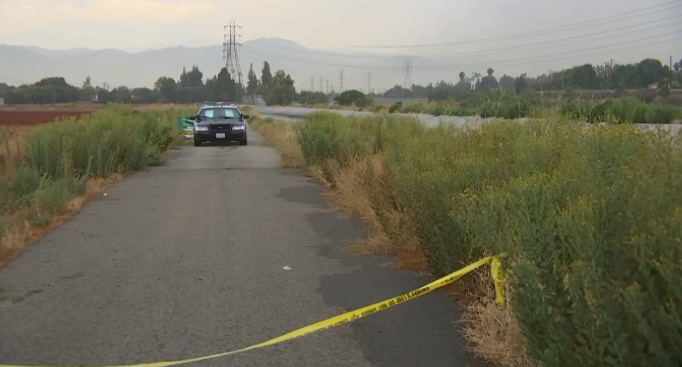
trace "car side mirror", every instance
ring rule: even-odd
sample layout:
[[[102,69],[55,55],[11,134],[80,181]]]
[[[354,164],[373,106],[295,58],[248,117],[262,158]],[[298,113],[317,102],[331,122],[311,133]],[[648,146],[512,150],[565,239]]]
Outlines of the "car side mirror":
[[[201,120],[200,119],[200,115],[196,115],[195,117],[194,115],[194,119],[197,121]]]
[[[242,115],[243,119],[249,119],[250,116],[248,115]]]

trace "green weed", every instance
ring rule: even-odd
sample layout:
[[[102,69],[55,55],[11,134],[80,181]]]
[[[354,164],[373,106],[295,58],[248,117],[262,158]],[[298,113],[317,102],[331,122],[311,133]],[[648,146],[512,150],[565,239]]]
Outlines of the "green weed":
[[[451,272],[489,253],[506,253],[505,264],[512,293],[514,313],[528,341],[528,349],[543,365],[560,366],[592,365],[611,366],[673,366],[682,359],[682,293],[678,284],[682,276],[682,150],[679,139],[661,132],[644,131],[632,125],[593,126],[587,129],[579,122],[569,123],[557,117],[541,122],[496,121],[476,128],[457,128],[447,125],[427,129],[414,118],[386,115],[357,118],[323,113],[311,115],[298,128],[298,138],[307,164],[326,168],[324,161],[332,159],[344,168],[359,159],[380,155],[386,180],[393,191],[389,201],[409,215],[433,270],[440,274]],[[626,120],[640,113],[635,103],[576,102],[561,113],[577,113],[596,122],[603,119]],[[503,110],[503,105],[492,99],[486,108]]]

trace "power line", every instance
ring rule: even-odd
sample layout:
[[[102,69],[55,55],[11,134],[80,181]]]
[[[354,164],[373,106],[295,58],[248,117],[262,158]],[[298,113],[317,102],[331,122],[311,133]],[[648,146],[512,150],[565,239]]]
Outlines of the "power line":
[[[13,78],[2,76],[0,76],[0,79],[16,82],[23,83],[33,83],[28,81]]]
[[[430,54],[419,54],[420,57],[433,57],[454,56],[469,55],[498,52],[499,51],[529,48],[533,46],[548,45],[555,45],[560,42],[585,38],[590,38],[599,35],[621,31],[640,27],[646,25],[659,23],[665,21],[682,17],[682,14],[664,18],[648,22],[596,32],[559,39],[537,42],[528,44],[497,48],[474,51],[450,53]],[[297,53],[302,55],[321,56],[327,56],[345,58],[371,59],[375,60],[384,59],[396,59],[404,56],[394,55],[347,55],[339,54],[297,50],[282,48],[268,47],[268,50],[281,50],[287,52]],[[618,37],[628,34],[641,32],[668,26],[659,26],[651,27],[631,32],[621,33],[614,36]],[[597,39],[607,39],[611,37],[602,37]]]
[[[452,53],[436,54],[424,54],[419,56],[428,57],[454,56],[469,55],[487,53],[494,53],[500,51],[510,50],[550,44],[551,45],[561,42],[594,36],[638,27],[659,22],[682,17],[682,14],[666,18],[665,18],[650,22],[619,28],[599,32],[553,40],[539,42],[528,44],[483,50],[476,51]],[[621,36],[632,33],[640,33],[644,31],[666,27],[668,26],[656,26],[630,32],[626,32],[615,35],[616,36]],[[591,40],[592,41],[596,40],[612,38],[613,36],[603,37]]]
[[[606,21],[603,20],[621,16],[676,3],[680,3],[681,0],[676,0],[670,2],[619,14],[595,19],[542,30],[499,36],[461,41],[426,44],[398,45],[357,45],[343,46],[349,48],[417,48],[458,45],[506,40],[520,38],[537,35],[544,35],[563,32],[579,28],[584,28],[598,26],[635,18],[671,10],[682,6],[682,3],[670,8],[658,10],[642,14]],[[599,22],[595,24],[589,24],[589,23]]]
[[[542,59],[544,58],[558,55],[571,54],[578,52],[582,52],[590,50],[601,49],[613,46],[614,45],[597,47],[580,50],[576,50],[569,52],[560,53],[556,54],[539,56],[531,58],[516,59],[510,60],[504,60],[471,64],[466,64],[445,66],[437,68],[431,68],[427,69],[436,71],[441,70],[449,70],[461,68],[468,68],[505,65],[503,66],[525,65],[529,64],[529,59]],[[604,50],[600,52],[589,53],[575,56],[587,56],[598,55],[606,53],[611,53],[621,51],[628,51],[633,49],[647,47],[667,43],[681,38],[677,37],[672,39],[635,46],[631,46],[624,48],[609,50]],[[537,60],[543,62],[569,59],[574,57],[560,57],[558,58],[553,58],[542,60]],[[509,64],[509,62],[519,61],[522,60],[527,60],[520,63],[513,63]],[[658,37],[650,37],[654,39]],[[680,33],[681,31],[673,33]]]
[[[278,58],[284,60],[299,62],[324,66],[337,67],[349,68],[364,69],[389,70],[399,70],[396,68],[375,67],[371,66],[349,65],[341,64],[325,63],[308,60],[286,57],[288,56],[276,55],[271,53],[263,52],[270,56],[261,54],[262,51],[255,52],[247,47],[243,50],[257,57],[264,58],[271,57]]]
[[[511,62],[539,59],[560,55],[572,54],[578,52],[583,52],[606,48],[658,38],[679,33],[682,31],[678,31],[665,34],[661,34],[650,37],[629,41],[577,50],[531,57],[491,61],[479,63],[462,64],[452,65],[444,65],[427,68],[420,68],[423,70],[445,70],[457,68],[465,68],[481,66],[492,66],[502,64],[507,64]],[[390,71],[398,71],[394,68],[374,67],[351,65],[327,64],[307,60],[295,59],[273,55],[273,57],[278,58],[305,63],[332,66],[337,66],[349,68],[368,69],[374,69]],[[650,43],[646,45],[638,46],[633,47],[640,47],[648,46],[670,42],[670,40],[666,40],[661,42]],[[266,57],[255,52],[247,50],[252,54],[258,57]],[[587,56],[594,54],[602,54],[603,52],[582,55]],[[619,50],[611,50],[607,52],[614,52]],[[557,58],[561,60],[566,58]],[[558,60],[556,58],[551,60]]]

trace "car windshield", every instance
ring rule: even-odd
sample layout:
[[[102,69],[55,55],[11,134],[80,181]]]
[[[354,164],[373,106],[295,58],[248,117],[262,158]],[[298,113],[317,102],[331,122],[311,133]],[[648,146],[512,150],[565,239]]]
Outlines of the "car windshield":
[[[236,109],[226,108],[205,108],[200,111],[199,116],[202,118],[206,118],[211,119],[220,118],[233,119],[237,117],[238,113]]]

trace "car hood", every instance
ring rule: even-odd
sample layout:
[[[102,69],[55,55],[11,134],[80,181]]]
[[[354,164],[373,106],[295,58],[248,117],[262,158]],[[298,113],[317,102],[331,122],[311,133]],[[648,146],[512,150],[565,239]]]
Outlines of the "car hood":
[[[214,118],[211,118],[207,119],[202,119],[198,122],[195,121],[195,124],[200,125],[214,124],[218,123],[225,124],[241,124],[244,122],[240,119],[234,119]]]

